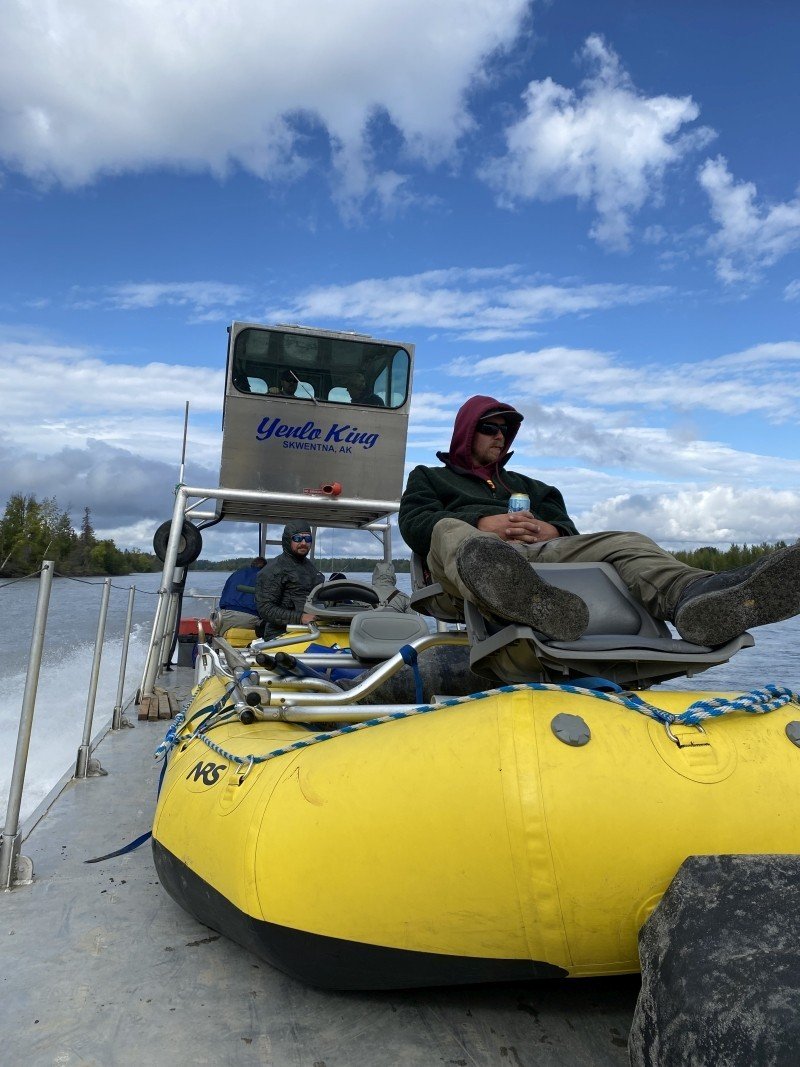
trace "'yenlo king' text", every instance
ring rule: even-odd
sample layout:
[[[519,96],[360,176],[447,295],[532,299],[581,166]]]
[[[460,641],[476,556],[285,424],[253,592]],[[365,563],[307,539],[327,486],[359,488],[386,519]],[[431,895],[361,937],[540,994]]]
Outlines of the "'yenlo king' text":
[[[313,442],[318,441],[324,444],[339,444],[360,445],[365,449],[373,448],[381,435],[377,433],[360,432],[357,427],[346,423],[332,423],[323,438],[324,427],[319,427],[311,420],[302,425],[295,426],[282,422],[279,417],[264,417],[256,430],[256,438],[261,441],[273,438]]]

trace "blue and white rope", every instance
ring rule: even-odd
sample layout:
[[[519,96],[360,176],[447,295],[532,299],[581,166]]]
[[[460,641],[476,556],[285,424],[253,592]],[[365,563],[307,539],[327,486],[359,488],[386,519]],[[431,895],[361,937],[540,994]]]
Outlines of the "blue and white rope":
[[[157,758],[179,743],[199,739],[221,757],[241,765],[256,765],[337,737],[394,721],[466,704],[497,695],[528,691],[544,691],[587,696],[617,704],[669,725],[695,725],[704,720],[736,712],[763,714],[776,710],[791,701],[800,704],[800,697],[790,689],[770,684],[733,699],[719,698],[696,701],[683,712],[675,714],[654,706],[632,693],[614,694],[565,684],[531,683],[504,686],[409,709],[343,726],[331,731],[322,732],[259,756],[255,755],[238,756],[217,745],[207,734],[205,727],[209,720],[190,734],[179,738],[178,716],[156,752]],[[228,692],[209,710],[212,714],[223,709]]]
[[[164,738],[154,752],[154,759],[159,760],[165,756],[174,747],[177,742],[177,735],[185,720],[187,710],[191,702],[191,697],[181,710],[177,713]]]

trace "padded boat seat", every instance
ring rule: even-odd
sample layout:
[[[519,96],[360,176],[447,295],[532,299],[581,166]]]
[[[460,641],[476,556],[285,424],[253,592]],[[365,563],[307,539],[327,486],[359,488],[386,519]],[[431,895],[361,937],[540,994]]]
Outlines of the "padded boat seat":
[[[396,612],[388,608],[371,611],[362,611],[354,617],[350,625],[349,644],[353,655],[365,662],[381,661],[390,658],[404,645],[417,638],[429,636],[430,632],[427,624],[422,615]]]
[[[377,607],[380,601],[377,591],[369,584],[347,579],[337,579],[321,583],[311,591],[304,607],[304,611],[313,613],[320,619],[351,619],[357,614]]]
[[[614,568],[608,564],[538,564],[531,564],[539,576],[552,584],[579,594],[589,607],[589,623],[585,634],[574,642],[553,641],[529,627],[484,615],[471,603],[465,604],[465,617],[471,646],[470,665],[474,671],[492,676],[507,684],[529,681],[561,681],[582,676],[602,676],[624,687],[635,687],[683,676],[690,676],[727,661],[740,649],[755,644],[752,636],[746,633],[717,648],[698,645],[674,637],[665,623],[652,617],[631,595]]]

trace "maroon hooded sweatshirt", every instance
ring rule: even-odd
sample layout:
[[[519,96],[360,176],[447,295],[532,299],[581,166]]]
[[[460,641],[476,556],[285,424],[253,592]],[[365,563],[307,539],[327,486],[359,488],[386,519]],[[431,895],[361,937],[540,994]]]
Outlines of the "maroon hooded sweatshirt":
[[[459,410],[456,416],[449,451],[436,453],[437,457],[455,471],[474,474],[486,480],[498,481],[500,468],[504,466],[513,453],[509,451],[524,417],[510,405],[502,403],[490,397],[478,395],[467,400]],[[472,447],[477,423],[489,415],[503,415],[510,431],[504,439],[504,447],[499,460],[493,467],[479,467],[475,465],[472,455]]]

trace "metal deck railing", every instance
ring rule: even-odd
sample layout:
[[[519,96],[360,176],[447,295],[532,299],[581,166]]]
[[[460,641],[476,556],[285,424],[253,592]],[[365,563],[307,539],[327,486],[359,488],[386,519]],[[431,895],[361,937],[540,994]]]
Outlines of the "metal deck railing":
[[[0,889],[5,890],[30,883],[33,877],[32,861],[21,854],[23,835],[20,818],[47,625],[55,563],[51,560],[44,560],[38,573],[39,585],[15,750],[7,802],[6,817],[0,842]],[[79,780],[102,776],[106,773],[97,760],[92,758],[94,724],[101,662],[106,644],[106,628],[112,578],[95,583],[101,590],[91,669],[88,685],[81,741],[77,750],[72,778]],[[127,607],[122,640],[115,700],[110,723],[111,732],[115,732],[130,726],[123,713],[126,708],[136,702],[140,694],[138,687],[125,698],[125,680],[137,587],[133,585],[127,589]],[[202,596],[203,600],[218,598]]]

